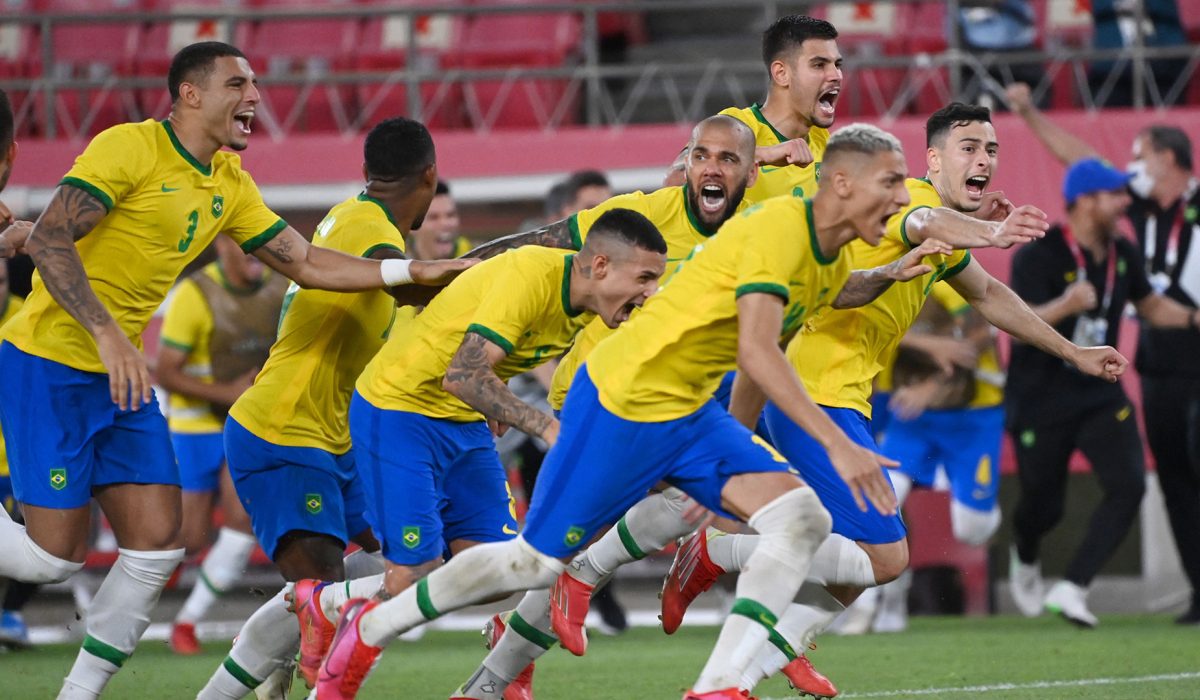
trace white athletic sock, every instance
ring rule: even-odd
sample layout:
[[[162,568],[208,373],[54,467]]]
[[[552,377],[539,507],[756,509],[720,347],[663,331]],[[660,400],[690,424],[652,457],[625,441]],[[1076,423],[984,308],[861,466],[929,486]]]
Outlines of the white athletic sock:
[[[198,700],[225,700],[241,698],[255,688],[277,668],[296,655],[299,647],[299,635],[295,616],[287,608],[283,589],[256,611],[242,627],[229,654],[198,695]]]
[[[683,517],[683,513],[690,503],[690,499],[681,491],[672,487],[660,493],[652,494],[635,505],[605,535],[572,561],[568,568],[569,575],[594,587],[605,577],[610,575],[620,566],[638,560],[661,549],[671,542],[695,529]]]
[[[345,581],[332,583],[321,589],[319,601],[323,612],[328,620],[335,623],[339,619],[341,607],[349,600],[359,598],[370,598],[377,594],[384,586],[385,573],[377,573],[372,575]]]
[[[759,535],[737,534],[728,533],[710,527],[706,532],[708,552],[711,560],[726,572],[740,572],[753,553],[759,539]]]
[[[235,585],[244,572],[249,558],[257,542],[253,535],[222,527],[219,532],[217,539],[205,558],[199,570],[196,583],[176,618],[176,623],[194,624],[202,619],[218,598]]]
[[[527,592],[509,618],[506,631],[484,660],[479,668],[461,689],[461,696],[480,700],[501,700],[505,689],[524,669],[551,648],[558,641],[553,635],[550,619],[549,589],[540,589]]]
[[[758,545],[738,578],[735,603],[723,626],[713,651],[694,687],[698,694],[737,686],[761,646],[771,636],[778,635],[772,628],[791,602],[803,582],[814,551],[830,532],[831,518],[812,489],[806,486],[789,491],[761,508],[747,521],[760,535]]]
[[[359,630],[364,642],[376,646],[386,645],[397,635],[444,614],[498,595],[528,589],[549,587],[565,568],[561,562],[539,552],[519,536],[507,542],[483,544],[469,548],[396,597],[380,605],[359,618]]]
[[[98,697],[111,677],[130,656],[149,623],[149,616],[169,578],[184,556],[184,549],[161,551],[140,551],[119,549],[117,560],[94,597],[87,618],[87,634],[80,653],[65,682],[60,697],[65,698],[87,697],[89,692]]]
[[[28,535],[24,526],[18,524],[11,519],[4,508],[0,508],[0,578],[6,578],[33,583],[54,583],[64,581],[83,567],[83,563],[72,562],[53,556],[38,546]]]
[[[807,580],[801,587],[793,604],[789,606],[776,624],[775,629],[779,636],[795,654],[804,654],[814,638],[828,627],[846,608],[821,585]],[[776,674],[793,659],[776,644],[768,642],[761,649],[745,673],[740,688],[750,691],[757,683]]]

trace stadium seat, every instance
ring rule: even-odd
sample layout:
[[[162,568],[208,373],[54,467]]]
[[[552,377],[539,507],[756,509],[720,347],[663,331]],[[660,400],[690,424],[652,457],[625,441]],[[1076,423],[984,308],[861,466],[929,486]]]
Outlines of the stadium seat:
[[[29,78],[32,70],[30,57],[39,51],[38,33],[35,25],[6,22],[0,17],[0,80]],[[16,119],[16,132],[18,136],[28,136],[36,133],[38,127],[32,113],[33,102],[28,91],[6,88]],[[32,0],[4,0],[4,6],[6,10],[15,14],[34,14],[34,4]]]

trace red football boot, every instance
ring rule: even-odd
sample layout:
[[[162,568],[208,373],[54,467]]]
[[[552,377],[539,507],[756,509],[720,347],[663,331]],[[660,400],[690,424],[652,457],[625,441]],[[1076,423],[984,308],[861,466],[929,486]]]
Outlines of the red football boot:
[[[534,670],[534,663],[529,663],[504,691],[504,700],[533,700],[532,677]],[[489,650],[494,649],[501,637],[505,634],[507,617],[511,613],[501,613],[493,616],[491,620],[484,626],[485,645]]]
[[[839,691],[828,678],[816,670],[805,655],[800,655],[781,670],[792,688],[798,691],[802,694],[824,699],[837,697]]]
[[[552,628],[563,647],[576,656],[582,656],[586,653],[587,639],[585,621],[594,587],[570,576],[566,573],[561,573],[550,591],[550,607]]]
[[[725,571],[711,560],[708,553],[707,538],[705,531],[700,531],[690,536],[677,550],[660,595],[662,604],[661,615],[663,631],[671,635],[678,629],[689,605],[702,593],[710,588]]]

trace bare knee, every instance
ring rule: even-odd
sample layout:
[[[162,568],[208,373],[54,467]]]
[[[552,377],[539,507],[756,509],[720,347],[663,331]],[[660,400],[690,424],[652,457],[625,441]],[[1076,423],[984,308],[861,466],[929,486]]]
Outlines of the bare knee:
[[[414,566],[400,565],[388,562],[384,582],[384,589],[389,596],[396,596],[442,565],[442,559],[438,558]]]
[[[909,565],[909,552],[906,538],[896,542],[879,545],[861,545],[870,557],[877,585],[888,583],[899,577]]]

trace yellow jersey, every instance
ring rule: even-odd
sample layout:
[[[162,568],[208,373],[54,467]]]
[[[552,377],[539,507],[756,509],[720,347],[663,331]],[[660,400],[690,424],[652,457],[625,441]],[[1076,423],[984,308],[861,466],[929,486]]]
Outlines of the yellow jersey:
[[[683,417],[699,409],[714,394],[723,376],[736,367],[738,332],[737,298],[750,292],[778,295],[786,304],[782,335],[793,333],[812,314],[835,299],[850,274],[848,255],[823,256],[818,245],[810,200],[786,196],[755,204],[726,222],[717,236],[695,247],[693,254],[635,316],[593,350],[586,363],[604,408],[624,419],[642,422],[660,422]]]
[[[934,283],[958,273],[970,263],[970,252],[961,250],[948,255],[927,256],[926,260],[935,270],[921,278],[893,284],[873,302],[862,307],[838,310],[830,308],[811,320],[787,347],[787,355],[816,403],[824,406],[855,409],[867,417],[871,416],[870,400],[872,379],[893,362],[901,339],[913,323]],[[911,248],[904,229],[908,216],[918,209],[940,207],[942,203],[935,189],[927,180],[909,178],[906,183],[912,200],[907,207],[889,219],[886,234],[879,245],[873,247],[858,238],[847,246],[847,255],[856,269],[866,269],[889,263],[904,255]]]
[[[186,359],[182,372],[207,384],[213,383],[210,342],[213,331],[212,310],[195,280],[184,279],[170,297],[160,333],[160,345],[184,352]],[[172,393],[169,400],[168,422],[171,432],[195,434],[222,432],[224,421],[213,414],[210,402]],[[228,283],[218,261],[204,267],[203,274],[228,288]]]
[[[349,451],[348,410],[355,380],[383,344],[398,317],[410,318],[415,311],[410,307],[398,310],[392,297],[383,290],[346,293],[300,288],[293,283],[286,293],[278,333],[269,358],[250,389],[230,408],[230,415],[249,432],[272,444],[321,449],[339,455]],[[367,258],[379,249],[405,250],[404,238],[384,204],[362,193],[335,206],[319,224],[313,238],[313,245]]]
[[[400,333],[392,334],[358,379],[355,389],[369,402],[380,409],[412,412],[434,418],[465,422],[484,420],[481,414],[441,387],[447,368],[467,332],[477,333],[503,349],[508,356],[493,368],[502,381],[527,371],[564,353],[578,333],[596,315],[570,306],[570,284],[573,253],[533,245],[510,251],[472,267],[453,281]]]
[[[1003,375],[994,343],[979,355],[976,378],[974,397],[967,406],[971,408],[986,408],[1000,405],[1003,401],[1003,386],[995,381],[987,381],[982,377],[1002,378]],[[940,281],[933,286],[930,294],[931,298],[943,307],[951,315],[957,317],[972,310],[971,305],[946,282]]]
[[[695,246],[713,235],[703,225],[693,211],[688,199],[688,185],[663,188],[648,194],[636,192],[611,198],[599,206],[573,214],[568,220],[574,239],[581,243],[599,216],[613,208],[627,208],[642,214],[657,227],[667,244],[668,270],[688,255]],[[556,410],[561,409],[568,389],[577,371],[593,348],[613,331],[600,319],[595,319],[577,337],[573,346],[561,360],[555,372],[548,396],[549,405]],[[746,206],[744,199],[738,209]]]
[[[746,191],[745,200],[753,204],[777,196],[811,197],[816,193],[822,159],[831,133],[825,128],[813,126],[804,138],[814,158],[814,163],[803,167],[794,165],[780,166],[760,166],[757,182]],[[772,146],[790,140],[780,132],[763,116],[759,105],[755,104],[747,108],[726,108],[720,114],[734,117],[748,126],[754,133],[757,146]]]
[[[13,317],[17,314],[24,301],[19,297],[9,294],[6,298],[4,305],[0,308],[0,330]],[[7,477],[9,474],[9,469],[4,441],[2,433],[0,433],[0,477]]]
[[[144,328],[186,265],[198,256],[220,232],[231,236],[247,252],[252,252],[286,228],[286,223],[266,207],[252,177],[242,169],[238,155],[219,151],[205,167],[182,147],[169,122],[149,120],[107,128],[93,139],[59,184],[84,190],[101,202],[108,212],[90,233],[75,243],[91,287],[135,347],[141,349]],[[20,314],[5,329],[3,338],[28,353],[87,372],[105,373],[93,337],[52,298],[38,274],[34,274],[32,291]]]
[[[459,236],[455,241],[453,255],[453,257],[457,258],[465,256],[470,251],[474,248],[472,242],[467,238],[463,236]]]

